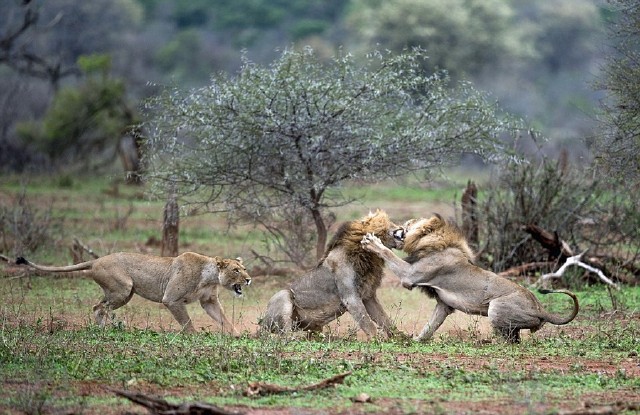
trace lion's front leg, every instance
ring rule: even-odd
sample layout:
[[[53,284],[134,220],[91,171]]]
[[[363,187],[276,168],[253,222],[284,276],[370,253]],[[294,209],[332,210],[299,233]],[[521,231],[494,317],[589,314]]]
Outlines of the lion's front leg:
[[[389,338],[400,337],[404,337],[404,333],[397,329],[391,320],[378,300],[376,296],[364,301],[365,308],[374,322],[383,329]]]
[[[171,313],[181,326],[183,331],[189,333],[195,333],[195,329],[189,316],[186,307],[184,303],[180,302],[162,302],[168,308]]]
[[[367,233],[361,241],[361,244],[364,249],[370,252],[374,253],[383,258],[387,258],[385,257],[388,256],[387,250],[393,255],[393,252],[389,248],[384,245],[380,239],[375,234],[371,233]]]
[[[200,303],[203,308],[209,316],[220,324],[223,332],[228,332],[235,336],[239,336],[239,333],[232,323],[227,319],[217,296],[213,295],[207,299],[201,299]]]
[[[363,330],[369,339],[377,335],[377,328],[369,314],[369,313],[355,285],[355,276],[352,269],[347,272],[345,270],[345,274],[336,279],[336,282],[340,298],[342,303],[361,329]]]
[[[455,311],[454,309],[446,304],[439,299],[441,298],[436,298],[437,302],[429,322],[425,325],[421,332],[414,340],[421,341],[425,341],[430,340],[435,332],[442,324],[449,315]]]
[[[368,339],[370,339],[377,336],[377,328],[367,311],[366,307],[360,298],[356,296],[352,296],[343,300],[343,301],[347,310],[352,316],[358,325],[365,333]]]

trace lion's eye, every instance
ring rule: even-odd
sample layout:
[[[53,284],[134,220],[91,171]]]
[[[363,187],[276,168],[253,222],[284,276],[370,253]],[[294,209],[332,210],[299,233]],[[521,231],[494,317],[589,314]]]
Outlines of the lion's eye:
[[[404,231],[403,229],[399,229],[395,231],[394,231],[393,235],[396,240],[403,240],[404,238]]]

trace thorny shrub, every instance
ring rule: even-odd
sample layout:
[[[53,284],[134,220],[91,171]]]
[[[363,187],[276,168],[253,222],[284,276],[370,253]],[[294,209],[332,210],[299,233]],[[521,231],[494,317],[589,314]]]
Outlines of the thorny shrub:
[[[479,206],[480,245],[478,249],[480,262],[498,272],[516,266],[532,262],[550,260],[549,253],[524,230],[524,225],[535,224],[551,232],[556,232],[561,239],[568,243],[575,254],[588,250],[588,257],[601,259],[613,276],[620,278],[624,275],[637,281],[640,246],[637,242],[640,225],[640,203],[638,198],[629,197],[629,185],[598,178],[568,164],[565,157],[555,161],[545,158],[538,162],[512,163],[501,170],[484,191]]]
[[[52,243],[54,230],[61,227],[61,219],[57,219],[52,216],[52,209],[50,205],[45,209],[41,209],[30,202],[24,189],[8,204],[0,204],[0,251],[12,255],[19,255],[31,253]]]

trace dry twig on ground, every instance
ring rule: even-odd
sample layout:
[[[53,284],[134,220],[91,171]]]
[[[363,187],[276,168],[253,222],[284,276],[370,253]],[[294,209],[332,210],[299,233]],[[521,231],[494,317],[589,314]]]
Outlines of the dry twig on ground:
[[[298,387],[284,387],[277,385],[258,382],[251,382],[243,394],[246,396],[261,396],[273,394],[307,391],[321,389],[334,386],[334,385],[343,383],[344,379],[352,373],[350,371],[332,377],[310,385]]]

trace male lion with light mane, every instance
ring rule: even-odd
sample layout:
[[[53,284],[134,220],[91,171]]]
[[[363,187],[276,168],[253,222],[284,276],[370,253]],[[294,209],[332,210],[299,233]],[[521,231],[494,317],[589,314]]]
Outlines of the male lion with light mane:
[[[390,337],[398,333],[376,296],[376,291],[380,286],[383,275],[383,260],[376,255],[363,249],[360,242],[367,233],[375,234],[386,247],[401,247],[402,229],[391,222],[388,216],[385,212],[379,210],[360,219],[344,223],[333,237],[324,255],[315,268],[290,285],[288,289],[281,290],[270,299],[265,315],[260,322],[261,330],[281,333],[296,330],[320,332],[324,326],[348,311],[369,339],[377,335],[376,323]]]
[[[124,306],[135,293],[146,299],[165,305],[186,332],[196,332],[186,309],[186,304],[199,300],[206,313],[221,325],[223,330],[235,335],[239,334],[233,325],[226,317],[218,298],[218,287],[222,286],[234,292],[236,296],[242,296],[242,285],[250,285],[251,279],[242,263],[242,259],[225,259],[218,257],[210,257],[191,252],[187,252],[175,257],[160,257],[135,253],[120,252],[107,255],[90,261],[68,266],[45,266],[35,264],[21,257],[16,260],[16,264],[25,264],[37,270],[51,272],[88,271],[88,275],[103,289],[104,295],[103,299],[93,307],[96,323],[103,327],[110,312]]]
[[[363,248],[380,256],[392,272],[400,278],[403,286],[409,289],[419,287],[427,294],[436,299],[436,306],[429,322],[415,340],[428,340],[444,321],[448,315],[459,309],[467,314],[487,316],[494,329],[512,344],[520,342],[520,329],[528,329],[532,332],[539,330],[547,322],[558,325],[567,324],[575,318],[579,309],[578,298],[568,290],[541,290],[542,293],[564,293],[573,299],[573,310],[569,316],[563,317],[546,312],[533,293],[518,284],[474,265],[474,255],[458,228],[437,215],[427,219],[410,220],[405,223],[405,237],[403,250],[410,255],[404,260],[400,259],[374,235],[368,233],[362,241]]]

